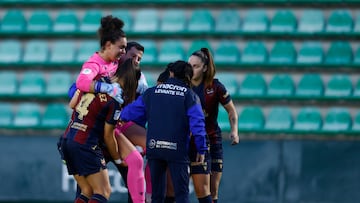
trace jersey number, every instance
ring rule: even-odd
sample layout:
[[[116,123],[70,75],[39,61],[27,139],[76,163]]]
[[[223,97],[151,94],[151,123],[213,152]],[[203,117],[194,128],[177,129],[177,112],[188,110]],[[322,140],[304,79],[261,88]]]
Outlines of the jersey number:
[[[89,112],[88,108],[90,104],[93,100],[95,97],[95,95],[90,93],[89,93],[82,95],[80,102],[78,103],[76,107],[76,111],[78,114],[78,119],[83,120],[84,116],[86,116]]]

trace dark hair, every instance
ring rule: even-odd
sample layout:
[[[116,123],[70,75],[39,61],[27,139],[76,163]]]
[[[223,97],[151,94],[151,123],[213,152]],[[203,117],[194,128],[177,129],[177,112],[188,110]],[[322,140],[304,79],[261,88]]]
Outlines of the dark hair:
[[[101,20],[101,25],[99,29],[98,28],[98,33],[100,37],[100,47],[102,47],[107,43],[105,42],[110,41],[112,44],[116,42],[119,38],[124,37],[126,37],[125,33],[122,29],[124,25],[124,22],[120,19],[111,15],[107,15],[109,16],[102,17]]]
[[[137,50],[145,52],[144,51],[144,47],[140,44],[138,42],[132,41],[131,42],[127,42],[126,52],[127,52],[133,47],[135,47]]]
[[[201,48],[201,49],[192,53],[193,56],[195,56],[199,57],[204,64],[204,66],[207,66],[207,69],[203,76],[203,79],[205,86],[206,87],[212,84],[216,71],[215,66],[212,55],[208,48]]]
[[[167,70],[168,68],[169,72],[173,72],[175,78],[176,78],[183,81],[184,82],[189,86],[191,86],[191,79],[193,75],[193,73],[192,66],[188,63],[184,61],[180,60],[177,61],[172,63],[168,63]]]
[[[163,83],[167,81],[170,76],[169,68],[167,68],[161,73],[160,73],[157,79],[158,84],[159,83]]]
[[[125,106],[135,100],[136,95],[136,91],[138,83],[137,75],[139,70],[136,70],[136,69],[132,62],[132,59],[128,59],[122,63],[119,64],[114,76],[118,78],[118,80],[122,79],[123,81],[123,86],[121,87],[123,90],[123,96],[124,102],[123,106]]]

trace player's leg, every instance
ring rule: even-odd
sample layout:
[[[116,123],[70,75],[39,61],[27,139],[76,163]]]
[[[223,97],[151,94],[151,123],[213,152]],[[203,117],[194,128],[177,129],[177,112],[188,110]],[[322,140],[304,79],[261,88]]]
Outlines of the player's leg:
[[[146,129],[135,123],[130,121],[123,124],[124,126],[120,130],[129,140],[133,145],[142,147],[144,151],[145,149],[146,151]]]
[[[166,173],[167,163],[167,162],[163,160],[149,159],[148,158],[148,162],[150,170],[152,183],[152,195],[151,200],[152,198],[152,203],[163,203],[165,194]]]
[[[90,201],[89,199],[89,203],[106,203],[110,197],[111,192],[110,179],[109,181],[108,170],[106,169],[101,169],[99,172],[91,174],[87,176],[86,177],[87,182],[90,184],[93,190],[93,196],[92,194]]]
[[[218,192],[223,170],[223,154],[222,139],[221,135],[217,135],[215,136],[211,136],[210,139],[210,146],[211,166],[211,176],[210,181],[211,187],[210,185],[211,195],[214,203],[217,203],[218,197],[219,196]]]
[[[128,182],[128,188],[134,203],[141,202],[145,202],[145,197],[144,184],[145,184],[143,168],[143,161],[142,157],[131,142],[118,130],[116,128],[115,132],[115,136],[118,144],[119,152],[121,157],[125,162],[128,166],[128,173],[127,178]]]
[[[175,193],[173,184],[170,172],[170,171],[169,167],[166,171],[167,176],[166,177],[166,193],[165,202],[163,203],[174,203],[175,201]]]
[[[77,203],[87,203],[93,194],[93,190],[89,183],[87,181],[84,176],[75,175],[73,176],[77,183],[77,187],[79,191],[82,191],[79,194],[78,193],[74,202]]]
[[[174,188],[176,202],[187,203],[189,203],[189,180],[190,176],[189,172],[189,168],[188,164],[173,162],[172,162],[168,164],[168,169],[169,169]]]
[[[197,153],[195,145],[193,138],[191,140],[191,146],[189,155],[191,163],[190,164],[190,172],[193,182],[195,192],[199,203],[210,203],[212,202],[210,190],[210,162],[209,151],[207,151],[206,150],[204,163],[200,163],[196,162],[196,157]]]

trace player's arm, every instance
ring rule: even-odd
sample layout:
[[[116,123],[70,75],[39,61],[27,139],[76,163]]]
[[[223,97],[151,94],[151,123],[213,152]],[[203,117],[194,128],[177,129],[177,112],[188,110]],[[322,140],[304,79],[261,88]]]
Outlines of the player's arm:
[[[195,93],[193,93],[188,101],[187,105],[188,107],[187,111],[187,115],[189,118],[189,122],[190,130],[192,134],[194,137],[195,144],[198,152],[197,157],[197,162],[204,162],[205,155],[206,149],[207,151],[206,140],[205,119],[200,102],[199,98],[198,97]]]
[[[140,94],[140,95],[144,93],[148,88],[148,84],[145,76],[142,71],[141,74],[139,81],[138,79],[138,86],[136,92]]]
[[[118,150],[118,145],[115,137],[114,132],[115,125],[105,122],[104,131],[104,141],[106,145],[107,149],[111,156],[115,161],[118,160],[120,161],[120,156]]]
[[[142,96],[139,96],[135,101],[131,103],[124,107],[122,111],[120,116],[120,120],[125,121],[132,121],[142,126],[143,127],[145,127],[146,121],[146,108]]]
[[[231,99],[224,107],[228,114],[229,121],[231,129],[230,133],[230,137],[232,141],[232,143],[230,144],[234,145],[239,143],[238,128],[238,117],[236,109]]]

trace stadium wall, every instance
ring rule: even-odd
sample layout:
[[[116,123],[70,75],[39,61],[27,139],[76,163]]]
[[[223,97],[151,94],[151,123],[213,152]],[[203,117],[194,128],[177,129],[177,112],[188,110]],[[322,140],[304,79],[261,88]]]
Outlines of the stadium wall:
[[[297,202],[308,203],[352,203],[360,200],[360,194],[358,190],[360,186],[360,155],[360,141],[277,140],[245,140],[236,146],[230,146],[229,142],[224,142],[224,150],[225,156],[224,173],[220,189],[220,201],[226,203],[234,202],[249,203],[293,203]],[[0,156],[0,202],[71,202],[75,194],[75,184],[71,177],[67,175],[65,167],[60,160],[56,147],[57,137],[49,136],[0,136],[0,147],[2,152]],[[126,202],[126,190],[121,182],[121,177],[111,165],[109,172],[113,191],[111,202]],[[191,186],[191,202],[197,202]]]

